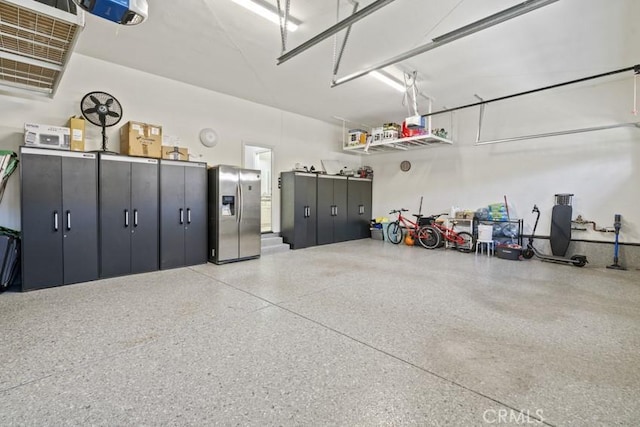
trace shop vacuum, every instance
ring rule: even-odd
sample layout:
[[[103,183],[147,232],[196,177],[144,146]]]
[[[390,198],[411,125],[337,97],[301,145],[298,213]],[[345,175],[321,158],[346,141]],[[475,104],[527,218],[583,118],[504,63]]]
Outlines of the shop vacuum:
[[[621,227],[621,214],[615,214],[614,219],[615,238],[614,249],[614,255],[613,264],[605,267],[609,269],[622,270],[627,270],[619,264],[619,234]]]
[[[572,211],[571,200],[574,194],[562,193],[564,194],[555,194],[556,203],[552,209],[552,213],[550,235],[550,244],[553,256],[564,257],[571,241],[571,225]]]

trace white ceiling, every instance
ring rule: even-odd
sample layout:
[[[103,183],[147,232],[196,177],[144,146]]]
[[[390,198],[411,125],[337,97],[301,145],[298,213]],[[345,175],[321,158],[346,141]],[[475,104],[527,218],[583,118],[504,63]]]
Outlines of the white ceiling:
[[[407,116],[407,107],[402,105],[402,94],[367,76],[334,88],[330,87],[332,72],[333,38],[326,40],[277,67],[275,59],[282,54],[279,27],[227,0],[203,0],[173,1],[149,0],[150,18],[140,26],[122,27],[90,15],[76,49],[79,53],[336,124],[334,116],[347,118],[354,123],[372,125],[401,120]],[[401,77],[403,71],[418,71],[418,89],[434,97],[436,109],[475,102],[474,93],[487,99],[633,65],[639,62],[636,44],[640,37],[637,19],[640,15],[640,0],[560,0],[555,3],[413,58],[386,70]],[[397,0],[354,24],[338,76],[344,76],[428,42],[433,38],[521,2],[516,0]],[[291,0],[291,14],[304,22],[297,31],[288,35],[289,50],[328,28],[336,22],[336,1]],[[340,19],[349,15],[352,6],[345,0],[341,0]],[[426,101],[420,98],[420,113],[426,113]],[[361,9],[373,1],[364,0],[359,3]]]

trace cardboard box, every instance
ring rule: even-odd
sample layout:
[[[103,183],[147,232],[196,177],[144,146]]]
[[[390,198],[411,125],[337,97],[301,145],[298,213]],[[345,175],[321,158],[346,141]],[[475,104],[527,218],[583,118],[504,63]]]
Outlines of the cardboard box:
[[[69,151],[70,143],[70,129],[66,127],[61,127],[48,125],[25,123],[24,143],[28,146],[43,148],[64,149]]]
[[[70,128],[70,151],[85,151],[85,120],[81,117],[76,117],[74,116],[69,119],[68,127]]]
[[[467,210],[463,211],[456,211],[455,215],[455,219],[473,219],[475,215],[475,212]]]
[[[146,157],[158,158],[162,158],[162,126],[131,121],[120,128],[120,140],[121,154]]]
[[[162,145],[162,159],[177,160],[189,161],[188,149],[185,147],[172,146]]]

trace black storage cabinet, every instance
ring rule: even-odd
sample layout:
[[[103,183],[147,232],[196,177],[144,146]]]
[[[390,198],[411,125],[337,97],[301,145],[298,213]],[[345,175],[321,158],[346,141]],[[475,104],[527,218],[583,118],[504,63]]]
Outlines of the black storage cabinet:
[[[317,179],[317,245],[341,242],[348,239],[347,220],[347,177],[341,176],[337,176],[319,175]]]
[[[284,242],[289,244],[292,249],[298,249],[316,245],[316,211],[317,177],[315,173],[293,172],[281,172],[280,182],[281,190],[281,235]]]
[[[100,277],[104,278],[158,270],[159,266],[159,167],[157,159],[106,154],[101,154],[99,171],[100,209]]]
[[[207,170],[206,163],[167,160],[160,160],[160,269],[168,269],[191,265],[207,263]]]
[[[347,196],[348,200],[347,217],[347,232],[349,241],[358,239],[369,238],[371,234],[370,230],[370,226],[372,203],[372,179],[362,178],[349,177],[348,181]]]
[[[21,147],[20,151],[22,248],[21,260],[22,272],[22,291],[32,290],[98,279],[98,162],[96,154],[79,152]]]

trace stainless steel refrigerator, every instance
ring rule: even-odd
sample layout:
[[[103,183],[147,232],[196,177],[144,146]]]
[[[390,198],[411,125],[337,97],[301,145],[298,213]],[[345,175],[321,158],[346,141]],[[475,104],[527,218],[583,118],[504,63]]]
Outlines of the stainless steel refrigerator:
[[[208,174],[209,186],[208,204],[209,220],[209,243],[208,260],[218,264],[260,257],[261,243],[260,215],[261,211],[261,179],[259,170],[242,169],[237,167],[220,165],[209,169]]]

